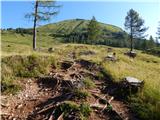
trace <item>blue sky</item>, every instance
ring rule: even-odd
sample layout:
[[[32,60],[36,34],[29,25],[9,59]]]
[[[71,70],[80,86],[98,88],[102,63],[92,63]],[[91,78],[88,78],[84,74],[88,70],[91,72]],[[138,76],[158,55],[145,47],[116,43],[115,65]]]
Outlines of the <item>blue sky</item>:
[[[118,1],[120,2],[103,1],[105,0],[99,1],[91,1],[89,0],[84,2],[82,0],[77,2],[73,1],[67,1],[63,0],[65,1],[59,1],[56,3],[63,6],[60,9],[60,13],[49,22],[50,23],[61,21],[67,19],[81,18],[86,19],[91,19],[94,15],[98,21],[101,22],[118,26],[124,29],[124,21],[128,10],[132,8],[137,11],[140,15],[145,21],[145,25],[149,27],[149,29],[147,33],[156,37],[156,33],[158,24],[158,21],[160,21],[160,14],[159,16],[160,10],[160,2],[159,0],[151,1],[152,0],[145,1],[139,0],[139,2],[127,2],[127,0],[123,0],[123,2],[118,0],[114,0],[114,1]],[[13,27],[11,28],[24,27],[26,28],[34,26],[32,22],[24,18],[25,14],[32,11],[33,9],[33,1],[2,1],[1,6],[1,26],[2,28],[6,28]],[[40,23],[43,24],[48,24],[46,23]]]

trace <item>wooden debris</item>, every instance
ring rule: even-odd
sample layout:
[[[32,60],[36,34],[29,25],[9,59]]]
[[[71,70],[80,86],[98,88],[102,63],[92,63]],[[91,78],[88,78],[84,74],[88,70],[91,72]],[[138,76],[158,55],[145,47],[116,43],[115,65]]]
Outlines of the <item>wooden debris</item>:
[[[62,113],[58,118],[57,120],[63,120],[63,117],[64,113]]]
[[[110,105],[111,107],[111,102],[114,98],[115,97],[111,97],[108,101],[107,103],[102,110],[103,111]]]
[[[48,110],[53,108],[54,106],[55,108],[55,105],[51,105],[43,109],[41,109],[41,110],[37,112],[39,114],[47,111]]]
[[[50,116],[48,120],[54,120],[54,115],[53,117],[54,111],[54,109]],[[57,120],[58,120],[58,119],[57,118]]]
[[[108,101],[109,105],[111,102],[114,98],[113,96],[112,96]]]

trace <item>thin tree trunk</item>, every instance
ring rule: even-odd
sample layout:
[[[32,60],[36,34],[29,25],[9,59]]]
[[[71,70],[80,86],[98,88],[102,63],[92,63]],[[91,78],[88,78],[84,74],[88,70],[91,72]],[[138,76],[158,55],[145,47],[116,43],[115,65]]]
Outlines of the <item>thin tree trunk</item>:
[[[33,50],[36,50],[36,29],[37,17],[38,3],[38,1],[36,0],[35,9],[35,16],[34,20],[33,33]]]
[[[132,33],[130,37],[131,41],[131,50],[129,51],[133,51],[133,38]]]
[[[134,50],[133,49],[133,36],[132,25],[131,27],[131,33],[130,37],[131,41],[131,47],[130,45],[131,49],[130,51]]]

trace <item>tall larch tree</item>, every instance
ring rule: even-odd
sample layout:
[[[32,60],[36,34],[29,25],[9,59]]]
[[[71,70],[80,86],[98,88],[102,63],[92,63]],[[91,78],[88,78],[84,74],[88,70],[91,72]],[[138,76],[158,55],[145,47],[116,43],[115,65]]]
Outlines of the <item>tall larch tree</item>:
[[[51,20],[52,17],[58,14],[59,11],[57,9],[61,6],[57,5],[56,6],[56,1],[54,0],[36,0],[35,3],[34,7],[34,11],[31,13],[26,14],[25,17],[28,18],[33,18],[33,50],[36,50],[37,46],[36,48],[36,40],[37,34],[36,34],[37,32],[36,27],[37,29],[37,24],[38,22],[42,22],[43,20],[43,22]]]
[[[127,16],[125,17],[125,21],[124,25],[126,30],[128,31],[130,38],[130,51],[133,51],[133,39],[142,39],[146,37],[146,35],[144,35],[144,34],[148,28],[144,26],[144,20],[139,16],[138,12],[134,11],[136,10],[130,9],[128,13],[127,11]]]

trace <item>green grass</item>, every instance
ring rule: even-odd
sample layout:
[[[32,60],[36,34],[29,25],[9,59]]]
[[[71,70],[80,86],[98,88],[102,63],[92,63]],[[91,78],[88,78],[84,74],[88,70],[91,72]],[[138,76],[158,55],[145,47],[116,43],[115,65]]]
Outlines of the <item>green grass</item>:
[[[19,55],[3,57],[2,60],[1,73],[3,74],[1,75],[2,81],[2,93],[7,94],[7,93],[11,93],[13,94],[20,90],[20,86],[17,84],[16,80],[18,80],[20,78],[25,78],[38,77],[42,75],[45,75],[49,73],[50,67],[51,65],[55,65],[56,66],[55,58],[52,56],[46,56],[34,54],[30,55]]]
[[[159,87],[160,83],[160,73],[159,75],[160,67],[160,58],[152,55],[146,54],[141,51],[137,51],[137,56],[134,60],[123,54],[129,49],[124,48],[113,48],[117,56],[118,60],[115,62],[108,61],[104,61],[104,57],[112,53],[107,53],[108,46],[96,45],[70,44],[62,44],[58,42],[51,37],[40,35],[38,35],[38,42],[37,40],[38,47],[42,49],[34,52],[32,49],[32,36],[28,35],[23,36],[19,34],[13,33],[14,34],[8,33],[3,33],[2,36],[2,85],[4,85],[6,93],[11,93],[16,91],[20,89],[17,85],[17,77],[34,77],[38,76],[42,74],[47,74],[51,63],[55,63],[60,60],[66,60],[71,59],[69,54],[76,51],[77,59],[81,59],[90,60],[94,62],[103,66],[105,72],[109,75],[112,80],[117,82],[122,81],[124,77],[129,76],[135,77],[145,82],[143,92],[130,98],[130,103],[133,109],[141,119],[149,120],[153,119],[158,120],[160,113],[158,108],[157,110],[157,106],[159,106],[160,96],[160,91]],[[79,55],[79,52],[84,51],[89,51],[87,50],[93,51],[97,54],[93,55]],[[50,53],[46,50],[50,47],[54,48],[54,52]],[[33,67],[31,74],[28,66]],[[90,80],[87,84],[91,85]],[[98,73],[100,77],[102,77],[102,75]],[[131,99],[134,98],[134,100]],[[47,32],[47,27],[46,30]]]
[[[81,119],[79,120],[87,120],[87,119],[92,111],[92,110],[88,104],[84,103],[83,103],[79,105],[77,103],[70,101],[65,101],[65,102],[57,107],[55,111],[55,117],[57,117],[62,113],[63,113],[63,117],[64,119],[68,117],[68,115],[69,115],[74,112],[76,112],[77,117]]]
[[[8,31],[4,33],[2,33],[1,42],[2,53],[0,54],[5,55],[12,54],[10,55],[17,54],[32,54],[33,50],[32,52],[32,36],[30,35],[25,34],[23,35],[12,32],[8,32]],[[58,41],[51,37],[46,35],[42,35],[38,33],[37,40],[37,45],[38,51],[44,51],[42,52],[46,53],[48,52],[48,48],[55,46],[61,43],[58,42]]]
[[[92,79],[88,77],[87,77],[83,80],[83,84],[84,83],[86,88],[94,88],[96,86]]]
[[[80,100],[87,99],[87,97],[91,96],[89,92],[87,90],[83,89],[75,89],[74,91],[73,89],[74,97],[75,99]]]

